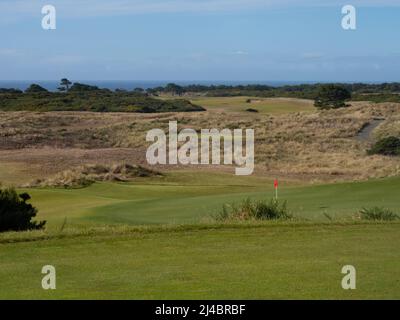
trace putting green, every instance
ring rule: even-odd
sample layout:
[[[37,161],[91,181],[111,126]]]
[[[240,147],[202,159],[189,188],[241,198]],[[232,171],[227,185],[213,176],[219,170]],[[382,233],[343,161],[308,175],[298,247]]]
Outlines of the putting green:
[[[238,178],[228,174],[197,173],[196,179],[192,178],[193,173],[172,173],[162,178],[143,179],[131,184],[105,183],[97,183],[87,188],[71,190],[63,189],[34,189],[26,190],[33,196],[31,201],[39,210],[38,219],[47,219],[49,228],[58,228],[67,217],[68,224],[81,225],[102,223],[110,224],[117,223],[138,225],[142,224],[196,223],[220,210],[223,204],[237,202],[247,197],[258,199],[274,197],[273,180],[254,177],[244,177]],[[316,221],[327,221],[326,214],[333,218],[350,217],[363,207],[374,206],[383,206],[398,211],[399,206],[398,193],[400,185],[400,177],[370,181],[308,186],[300,186],[295,183],[281,183],[279,192],[281,200],[287,200],[289,210],[296,216]]]

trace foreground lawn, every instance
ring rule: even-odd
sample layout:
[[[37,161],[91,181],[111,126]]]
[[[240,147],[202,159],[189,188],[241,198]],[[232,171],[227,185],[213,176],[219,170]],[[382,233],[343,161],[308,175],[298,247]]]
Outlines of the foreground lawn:
[[[257,225],[181,227],[142,231],[138,229],[126,232],[110,231],[95,233],[91,236],[78,235],[15,243],[5,243],[15,236],[0,237],[0,299],[56,299],[118,298],[125,299],[286,299],[316,298],[329,299],[400,299],[400,224],[299,224],[269,223]],[[41,290],[41,267],[48,264],[53,265],[57,268],[57,289],[53,291]],[[357,268],[357,290],[346,291],[341,288],[341,267],[348,264],[353,265]],[[26,234],[27,239],[34,240],[34,235]]]

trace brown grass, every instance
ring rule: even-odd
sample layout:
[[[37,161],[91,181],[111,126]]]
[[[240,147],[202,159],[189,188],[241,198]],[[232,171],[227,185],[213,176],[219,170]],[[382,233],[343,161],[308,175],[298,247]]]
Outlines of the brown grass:
[[[133,165],[125,163],[115,164],[110,166],[98,164],[86,165],[71,169],[61,172],[50,178],[44,179],[37,179],[23,187],[53,187],[74,188],[85,187],[97,181],[103,181],[126,182],[131,181],[135,178],[142,177],[150,177],[160,175],[160,173],[141,166]]]
[[[213,110],[201,113],[185,113],[149,114],[50,112],[49,113],[17,112],[0,113],[0,164],[24,168],[23,172],[29,173],[29,177],[20,179],[27,182],[36,177],[47,178],[65,170],[89,164],[111,165],[117,162],[125,162],[146,165],[145,156],[146,148],[150,145],[144,140],[148,130],[155,128],[167,130],[169,121],[176,120],[180,128],[192,128],[197,130],[211,128],[255,128],[256,147],[256,174],[275,175],[300,178],[306,180],[353,180],[400,175],[400,158],[367,155],[366,151],[370,146],[370,142],[359,141],[355,138],[364,125],[375,118],[387,119],[372,134],[377,135],[400,134],[400,104],[390,103],[377,104],[362,102],[356,102],[347,109],[283,114],[231,113]],[[0,180],[7,182],[7,175],[0,170]]]

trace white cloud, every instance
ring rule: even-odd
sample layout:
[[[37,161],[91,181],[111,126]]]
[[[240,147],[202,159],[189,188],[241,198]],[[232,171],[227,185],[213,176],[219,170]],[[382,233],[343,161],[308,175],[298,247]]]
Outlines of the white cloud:
[[[248,55],[249,53],[245,51],[239,50],[232,53],[234,55]]]

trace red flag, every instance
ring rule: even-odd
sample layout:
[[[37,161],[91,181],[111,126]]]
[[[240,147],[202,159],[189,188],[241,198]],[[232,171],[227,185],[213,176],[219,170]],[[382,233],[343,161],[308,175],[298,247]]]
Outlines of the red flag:
[[[275,179],[274,182],[274,188],[277,189],[278,187],[278,179]]]

